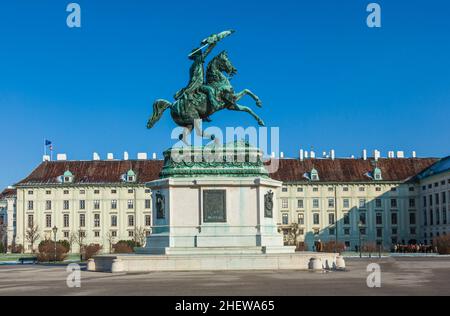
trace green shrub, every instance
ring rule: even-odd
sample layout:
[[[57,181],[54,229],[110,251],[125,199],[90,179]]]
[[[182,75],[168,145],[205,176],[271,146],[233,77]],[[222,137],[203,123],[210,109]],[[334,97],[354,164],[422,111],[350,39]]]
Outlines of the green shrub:
[[[8,247],[10,249],[11,253],[15,254],[19,254],[23,252],[23,246],[20,244],[12,244],[12,245]]]
[[[89,260],[100,252],[102,248],[102,246],[98,244],[90,244],[84,248],[84,260]]]
[[[44,242],[39,244],[39,252],[37,256],[37,260],[40,262],[48,262],[55,261],[55,257],[57,261],[61,261],[65,260],[67,256],[67,252],[65,247],[59,243],[56,243],[56,257],[55,254],[55,243],[51,241],[46,241]]]
[[[332,240],[325,242],[323,245],[323,252],[326,252],[333,253],[336,251],[337,253],[341,253],[345,251],[345,244],[342,242],[337,242],[337,245],[336,242],[333,240]]]
[[[61,240],[57,242],[62,245],[62,246],[66,248],[68,254],[69,251],[70,253],[71,248],[70,243],[66,240]]]
[[[125,243],[130,247],[133,249],[133,248],[137,247],[141,247],[140,243],[139,243],[134,240],[121,240],[117,242],[120,243]]]
[[[124,254],[128,253],[132,253],[134,252],[134,248],[131,246],[129,245],[131,244],[125,241],[120,241],[113,246],[114,252],[115,253]]]

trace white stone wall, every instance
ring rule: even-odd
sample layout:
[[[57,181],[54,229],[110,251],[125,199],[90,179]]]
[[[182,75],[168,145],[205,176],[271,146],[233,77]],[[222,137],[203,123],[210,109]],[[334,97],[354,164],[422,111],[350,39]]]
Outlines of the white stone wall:
[[[151,200],[151,193],[142,185],[128,185],[118,186],[99,185],[91,186],[50,186],[18,188],[17,197],[17,243],[25,245],[25,250],[30,251],[29,244],[26,239],[25,231],[28,227],[29,214],[33,216],[34,225],[38,226],[41,239],[53,239],[52,227],[58,227],[57,240],[68,239],[70,235],[81,230],[86,232],[85,244],[95,243],[103,245],[104,251],[109,252],[108,233],[115,231],[117,235],[113,241],[134,239],[130,232],[134,233],[136,228],[149,230],[151,226],[146,226],[145,216],[151,216],[151,208],[145,208],[145,200]],[[111,215],[117,216],[117,227],[111,226]],[[80,227],[80,214],[85,215],[85,227]],[[100,226],[95,225],[95,213],[100,215]],[[65,228],[64,215],[69,215],[69,225]],[[134,216],[134,225],[129,225],[128,215]],[[80,209],[80,200],[85,200],[85,209]],[[112,200],[117,200],[117,209],[112,209]],[[33,210],[28,209],[29,200],[34,202]],[[47,209],[45,201],[51,201],[51,209]],[[95,209],[95,201],[99,201],[100,205],[99,209]],[[69,209],[64,208],[65,201],[69,201]],[[73,246],[75,252],[79,251],[76,242]],[[128,201],[132,201],[133,208],[128,208]],[[46,222],[47,216],[51,216],[51,223]],[[34,246],[37,247],[38,241]]]
[[[377,183],[337,183],[316,183],[304,184],[304,183],[284,185],[279,194],[280,213],[279,218],[281,227],[286,228],[293,223],[298,223],[298,214],[304,214],[304,224],[299,226],[304,232],[298,240],[306,242],[309,248],[318,240],[322,241],[335,240],[335,232],[330,236],[329,229],[336,226],[329,223],[329,214],[333,214],[338,225],[338,241],[347,243],[353,251],[359,244],[359,231],[358,226],[360,213],[366,213],[366,223],[363,227],[367,233],[362,235],[362,243],[380,243],[385,248],[390,248],[393,237],[399,241],[420,240],[420,229],[418,213],[419,201],[419,187],[412,184],[390,183],[381,182]],[[416,214],[416,224],[409,224],[409,212]],[[391,212],[397,213],[397,226],[391,223]],[[287,214],[289,221],[288,225],[282,225],[283,214]],[[350,219],[350,224],[344,224],[344,216],[348,212]],[[319,215],[319,224],[313,224],[314,213]],[[335,194],[337,199],[336,208],[329,204],[328,199],[335,201]],[[376,218],[377,213],[381,214],[381,224],[377,225]],[[391,207],[391,199],[396,199],[397,207]],[[298,207],[298,200],[303,200],[303,208]],[[364,207],[360,207],[360,200],[365,200]],[[319,202],[317,208],[313,203],[316,198]],[[381,229],[381,237],[377,236],[377,229]],[[410,208],[410,199],[415,200]],[[376,199],[380,200],[381,204],[377,205]],[[344,204],[344,200],[348,200],[348,206]],[[415,229],[416,233],[412,234],[411,228]],[[316,229],[320,234],[313,234]],[[286,199],[288,203],[287,208],[282,205],[286,206]],[[393,230],[397,229],[397,234]]]
[[[420,222],[423,234],[422,239],[430,241],[434,238],[441,235],[450,233],[450,172],[444,172],[421,180],[420,185],[421,196],[420,203],[421,208],[420,213]],[[439,216],[439,225],[437,220]],[[430,204],[430,196],[432,200]],[[425,197],[426,203],[424,200]]]
[[[3,226],[4,235],[2,241],[7,249],[14,243],[16,234],[16,225],[15,221],[16,215],[16,196],[11,196],[0,200],[0,215],[2,215],[4,221]]]

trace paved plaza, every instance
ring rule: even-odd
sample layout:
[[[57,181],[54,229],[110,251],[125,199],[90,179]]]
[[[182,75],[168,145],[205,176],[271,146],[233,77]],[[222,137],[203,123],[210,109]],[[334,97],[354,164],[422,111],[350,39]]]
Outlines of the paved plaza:
[[[356,258],[347,260],[348,271],[321,273],[302,271],[270,271],[196,272],[166,272],[131,274],[116,274],[88,272],[82,266],[81,277],[81,288],[68,288],[66,284],[67,272],[64,266],[19,265],[11,266],[0,266],[0,295],[160,295],[203,296],[207,295],[220,296],[277,296],[310,295],[450,295],[450,257],[426,258],[407,258],[362,259]],[[381,288],[368,288],[366,282],[369,273],[366,269],[369,263],[378,263],[381,268]]]

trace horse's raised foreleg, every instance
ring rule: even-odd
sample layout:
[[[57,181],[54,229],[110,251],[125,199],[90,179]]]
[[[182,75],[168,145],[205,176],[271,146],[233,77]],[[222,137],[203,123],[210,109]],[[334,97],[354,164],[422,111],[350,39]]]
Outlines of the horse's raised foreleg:
[[[256,120],[260,126],[265,126],[265,124],[264,122],[251,108],[237,104],[234,105],[228,108],[229,109],[235,111],[241,111],[246,112],[253,116]]]
[[[236,102],[240,100],[246,95],[248,95],[255,100],[257,106],[262,107],[262,102],[259,97],[250,90],[248,89],[244,89],[244,90],[236,94],[235,94],[234,98],[235,97]]]

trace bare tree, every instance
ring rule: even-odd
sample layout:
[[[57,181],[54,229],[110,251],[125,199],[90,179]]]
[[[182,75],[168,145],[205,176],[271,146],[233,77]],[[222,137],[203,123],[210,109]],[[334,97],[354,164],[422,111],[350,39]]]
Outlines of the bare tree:
[[[147,230],[143,227],[136,227],[135,230],[134,237],[134,241],[138,244],[143,247],[145,245],[147,234]]]
[[[6,252],[6,233],[6,225],[0,222],[0,253],[5,252]]]
[[[72,254],[73,252],[73,245],[77,242],[78,236],[77,238],[77,233],[73,232],[72,232],[69,237],[68,241],[70,245],[70,250]]]
[[[84,244],[86,237],[87,236],[85,231],[81,230],[78,230],[75,234],[74,240],[75,238],[75,242],[79,247],[80,257],[80,261],[82,261],[83,250]]]
[[[112,234],[112,232],[108,232],[106,236],[108,242],[109,248],[109,253],[112,253],[113,246],[115,237]]]
[[[40,240],[39,228],[37,225],[27,229],[25,237],[26,239],[30,244],[32,253],[34,253],[34,244],[39,238]]]

